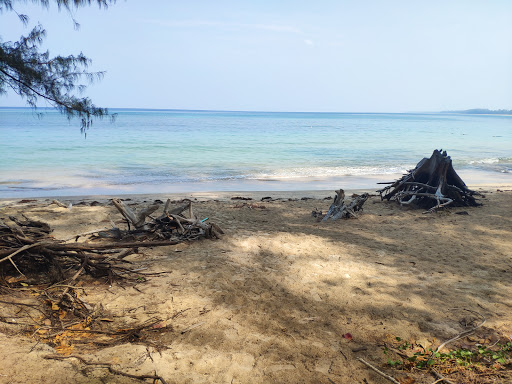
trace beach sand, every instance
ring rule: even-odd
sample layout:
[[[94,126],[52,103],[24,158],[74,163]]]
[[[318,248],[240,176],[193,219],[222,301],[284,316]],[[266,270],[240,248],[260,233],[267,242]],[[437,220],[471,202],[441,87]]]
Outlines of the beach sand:
[[[138,324],[155,317],[162,319],[167,327],[160,333],[150,333],[148,343],[130,343],[102,348],[85,344],[73,346],[72,354],[91,361],[112,363],[117,370],[138,375],[157,373],[169,383],[387,383],[386,379],[375,373],[358,361],[360,357],[403,382],[432,383],[435,379],[430,374],[395,371],[388,368],[382,344],[396,337],[420,343],[425,347],[434,347],[468,329],[463,325],[484,315],[486,336],[512,335],[512,188],[478,187],[485,195],[481,207],[459,208],[428,214],[371,198],[359,218],[321,223],[310,215],[313,210],[326,211],[332,201],[323,198],[335,195],[332,191],[197,193],[193,195],[135,195],[122,197],[140,208],[156,200],[191,198],[197,215],[218,224],[226,233],[221,240],[203,240],[171,246],[146,249],[126,258],[135,263],[147,263],[150,272],[167,272],[136,285],[85,280],[85,299],[91,306],[103,304],[104,317],[128,324]],[[53,347],[16,332],[14,326],[0,322],[0,383],[135,383],[140,381],[112,374],[105,369],[86,368],[77,359],[45,360],[44,356],[56,353]],[[105,196],[58,198],[67,205],[73,203],[72,210],[51,205],[51,197],[25,202],[16,199],[0,200],[0,216],[21,215],[50,223],[56,238],[63,239],[105,226],[121,217]],[[0,300],[29,300],[23,291],[2,293]],[[4,320],[10,310],[3,304],[0,315]],[[255,200],[230,200],[235,196],[251,197]],[[270,195],[274,201],[260,201]],[[91,201],[99,201],[100,205],[90,206]]]

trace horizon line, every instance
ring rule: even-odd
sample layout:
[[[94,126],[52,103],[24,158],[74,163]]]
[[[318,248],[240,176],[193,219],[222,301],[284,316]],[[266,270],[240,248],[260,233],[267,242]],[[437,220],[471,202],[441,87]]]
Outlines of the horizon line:
[[[249,113],[303,113],[332,114],[336,113],[345,114],[423,114],[447,112],[454,112],[452,111],[416,111],[394,112],[362,112],[340,111],[276,111],[254,110],[232,110],[228,109],[224,110],[220,109],[191,109],[169,108],[150,108],[128,107],[113,107],[111,108],[107,107],[108,110],[119,110],[128,111],[132,110],[139,111],[173,111],[180,112],[178,111],[197,112],[226,112]],[[54,107],[36,107],[36,108],[28,106],[0,106],[0,109],[24,109],[37,111],[38,110],[53,110],[58,111],[58,109]]]
[[[506,111],[510,110],[479,108],[472,108],[461,110],[424,111],[387,112],[361,112],[339,111],[275,111],[253,110],[237,110],[205,109],[190,109],[168,108],[150,108],[128,107],[114,107],[105,109],[109,110],[132,111],[159,111],[182,112],[207,112],[230,113],[277,113],[314,114],[467,114],[471,111],[479,110],[491,112]],[[21,109],[38,111],[36,110],[47,110],[58,111],[58,109],[54,107],[41,107],[19,106],[0,106],[0,109]]]

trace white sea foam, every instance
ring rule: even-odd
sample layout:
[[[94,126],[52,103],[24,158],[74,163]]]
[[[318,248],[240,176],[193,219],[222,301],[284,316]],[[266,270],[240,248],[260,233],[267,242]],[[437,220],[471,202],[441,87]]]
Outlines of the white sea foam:
[[[411,166],[407,166],[395,167],[397,166],[381,167],[370,166],[364,167],[350,167],[307,167],[287,169],[280,169],[270,172],[264,172],[250,176],[249,179],[257,179],[261,180],[270,179],[286,179],[309,178],[337,177],[344,176],[359,176],[382,175],[388,175],[402,173],[411,168]]]
[[[500,159],[498,158],[489,158],[485,159],[473,160],[469,161],[469,164],[473,165],[478,164],[495,164],[500,162]]]

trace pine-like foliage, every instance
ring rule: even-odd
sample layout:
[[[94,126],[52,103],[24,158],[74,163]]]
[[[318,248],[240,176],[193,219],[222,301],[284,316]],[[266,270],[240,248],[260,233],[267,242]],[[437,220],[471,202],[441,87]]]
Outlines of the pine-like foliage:
[[[38,25],[26,36],[22,36],[18,42],[3,42],[0,36],[0,94],[5,93],[9,87],[28,102],[26,103],[35,108],[38,100],[42,99],[48,102],[70,118],[77,117],[81,119],[82,129],[89,127],[93,117],[102,117],[108,114],[107,109],[96,107],[89,98],[77,96],[85,90],[86,86],[83,81],[89,84],[102,77],[104,73],[100,72],[90,73],[87,69],[91,61],[81,53],[77,55],[50,57],[49,51],[41,52],[40,48],[46,34],[42,26]],[[59,9],[65,9],[69,11],[73,8],[97,3],[100,8],[105,8],[116,0],[54,0]],[[16,12],[21,21],[26,25],[28,21],[28,16],[17,13],[13,4],[21,0],[0,0],[0,13],[9,11]],[[32,0],[33,3],[37,3],[45,7],[49,6],[50,0]],[[74,19],[75,26],[79,26]]]

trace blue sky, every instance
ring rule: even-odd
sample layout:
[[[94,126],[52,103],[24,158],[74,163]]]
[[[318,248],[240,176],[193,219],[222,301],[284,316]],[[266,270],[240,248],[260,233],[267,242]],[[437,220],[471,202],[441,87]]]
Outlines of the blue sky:
[[[415,1],[405,0],[313,1],[148,1],[121,0],[104,11],[95,6],[82,8],[73,13],[82,26],[75,32],[69,13],[59,12],[53,3],[49,10],[30,4],[16,4],[17,12],[29,14],[31,25],[25,29],[13,13],[1,13],[0,34],[4,41],[16,40],[38,21],[48,30],[45,46],[53,54],[75,54],[82,51],[93,60],[92,70],[103,70],[107,72],[102,81],[89,87],[86,93],[99,106],[111,107],[236,110],[294,111],[381,112],[432,111],[472,108],[512,109],[512,0]],[[0,106],[24,106],[24,102],[14,94],[0,97]]]

